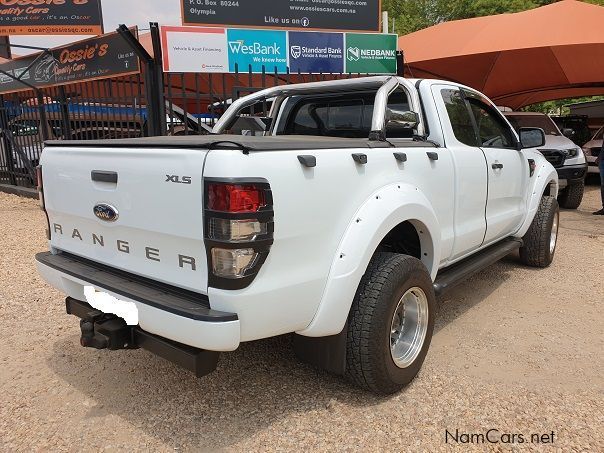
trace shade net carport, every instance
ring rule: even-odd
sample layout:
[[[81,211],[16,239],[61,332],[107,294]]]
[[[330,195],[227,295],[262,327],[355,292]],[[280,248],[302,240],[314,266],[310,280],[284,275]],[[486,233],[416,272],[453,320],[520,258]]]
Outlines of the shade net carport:
[[[484,92],[497,104],[515,109],[542,101],[604,94],[604,7],[571,0],[565,0],[553,4],[523,12],[447,22],[403,36],[399,40],[399,48],[404,51],[406,63],[404,75],[422,78],[439,78],[459,82]]]

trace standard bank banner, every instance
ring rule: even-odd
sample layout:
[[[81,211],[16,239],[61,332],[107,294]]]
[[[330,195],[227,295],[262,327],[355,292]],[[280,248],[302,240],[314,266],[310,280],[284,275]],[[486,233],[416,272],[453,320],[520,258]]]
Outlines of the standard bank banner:
[[[292,73],[344,73],[344,60],[343,56],[344,42],[344,33],[339,33],[289,32],[289,68]]]
[[[220,73],[224,72],[255,73],[298,73],[329,74],[350,73],[391,74],[396,73],[397,34],[338,33],[239,29],[231,29],[208,27],[163,26],[161,31],[164,60],[164,72],[183,72]]]

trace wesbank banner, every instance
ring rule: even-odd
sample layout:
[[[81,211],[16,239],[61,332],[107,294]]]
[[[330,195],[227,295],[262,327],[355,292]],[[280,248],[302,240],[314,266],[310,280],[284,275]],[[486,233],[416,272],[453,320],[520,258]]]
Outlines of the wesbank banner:
[[[283,31],[259,30],[237,29],[227,29],[227,38],[229,69],[231,72],[235,72],[236,65],[239,72],[247,72],[251,66],[251,72],[257,73],[262,72],[264,66],[266,72],[272,73],[276,72],[281,73],[287,72],[288,63],[287,56],[287,32]]]
[[[395,74],[396,70],[397,35],[378,34],[317,32],[237,29],[230,29],[207,27],[181,27],[163,26],[161,31],[164,60],[164,72],[196,72],[209,73],[234,72],[245,73],[249,71],[256,73],[287,73],[288,69],[292,73],[309,74],[327,73]]]

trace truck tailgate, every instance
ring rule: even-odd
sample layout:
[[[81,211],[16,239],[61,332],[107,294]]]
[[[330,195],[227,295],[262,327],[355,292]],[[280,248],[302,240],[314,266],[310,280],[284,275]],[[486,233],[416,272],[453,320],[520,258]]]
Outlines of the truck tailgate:
[[[83,148],[64,146],[52,146],[44,149],[41,160],[46,206],[51,232],[50,245],[54,248],[139,275],[205,294],[208,282],[206,255],[203,237],[203,193],[202,174],[206,151],[185,149],[123,148],[112,149],[108,141],[108,148]],[[96,212],[109,209],[110,216],[97,216]]]

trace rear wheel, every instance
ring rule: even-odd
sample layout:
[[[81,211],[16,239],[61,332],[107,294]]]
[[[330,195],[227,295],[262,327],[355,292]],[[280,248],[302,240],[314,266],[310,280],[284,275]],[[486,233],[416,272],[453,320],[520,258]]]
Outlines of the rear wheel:
[[[413,257],[392,253],[380,253],[374,256],[359,286],[350,312],[347,340],[347,360],[346,373],[349,380],[361,387],[379,394],[390,394],[396,392],[412,381],[419,371],[428,351],[433,331],[436,302],[431,277],[422,262]]]
[[[548,196],[544,196],[541,200],[538,210],[529,229],[523,238],[524,244],[520,251],[520,258],[526,265],[543,268],[549,266],[553,260],[557,244],[559,225],[559,206],[557,201],[554,197]]]
[[[558,197],[559,206],[565,209],[577,209],[580,205],[582,201],[584,193],[585,185],[585,180],[580,180],[582,181],[570,184],[564,189],[560,193]]]

